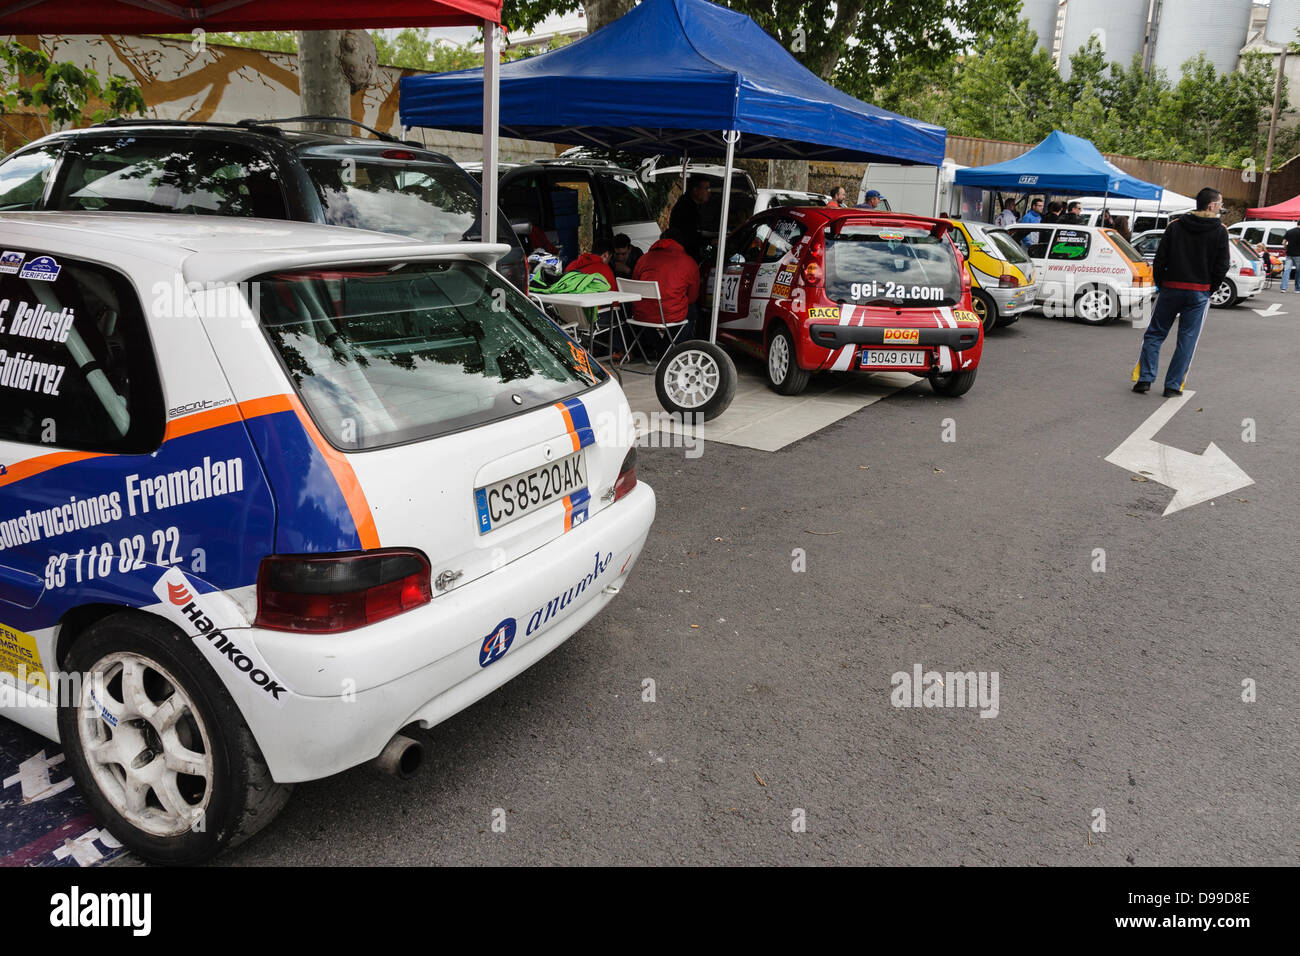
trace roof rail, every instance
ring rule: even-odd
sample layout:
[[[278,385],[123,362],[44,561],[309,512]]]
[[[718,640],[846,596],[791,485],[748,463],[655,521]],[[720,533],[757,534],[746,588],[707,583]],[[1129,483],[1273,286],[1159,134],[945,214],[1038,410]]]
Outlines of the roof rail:
[[[403,140],[349,118],[319,115],[304,115],[300,116],[262,120],[247,119],[239,121],[236,125],[245,128],[274,127],[278,124],[303,122],[336,123],[354,126],[372,133],[377,138],[386,142],[402,144]]]
[[[201,121],[170,119],[143,119],[118,117],[96,124],[91,128],[114,127],[143,126],[209,127],[231,129],[250,128],[242,124],[236,124],[211,121]],[[273,135],[281,135],[283,131],[273,127],[268,127],[259,131]]]

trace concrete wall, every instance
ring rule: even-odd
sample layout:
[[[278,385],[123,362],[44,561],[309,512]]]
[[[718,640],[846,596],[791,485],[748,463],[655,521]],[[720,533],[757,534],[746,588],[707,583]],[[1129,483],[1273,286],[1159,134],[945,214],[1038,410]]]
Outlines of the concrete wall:
[[[198,50],[188,41],[124,35],[86,36],[41,35],[17,38],[31,48],[37,43],[54,58],[94,69],[104,81],[110,73],[126,76],[141,87],[148,109],[151,118],[225,122],[299,115],[297,55],[209,44]],[[353,96],[350,118],[395,135],[402,134],[398,118],[398,82],[401,77],[419,72],[380,66],[374,86]],[[479,135],[420,129],[410,131],[407,136],[460,160],[481,160],[481,139]],[[556,149],[550,144],[504,139],[500,140],[501,161],[524,161],[555,156]],[[28,138],[42,132],[36,117],[4,117]],[[15,131],[0,125],[0,153],[12,152],[23,140]]]

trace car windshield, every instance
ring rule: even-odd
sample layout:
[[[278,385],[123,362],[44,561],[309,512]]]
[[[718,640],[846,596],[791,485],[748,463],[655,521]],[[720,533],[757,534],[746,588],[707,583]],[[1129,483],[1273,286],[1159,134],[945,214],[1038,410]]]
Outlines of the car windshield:
[[[390,263],[270,273],[251,282],[253,308],[293,382],[322,432],[338,447],[347,450],[369,449],[425,438],[548,405],[602,381],[606,374],[519,293],[481,264],[462,259],[432,262]]]
[[[836,236],[827,228],[825,246],[826,294],[836,302],[885,306],[953,306],[961,301],[961,277],[956,255],[947,239],[924,228],[849,221]]]
[[[989,229],[984,231],[984,235],[992,245],[996,247],[1001,257],[1010,262],[1017,265],[1031,262],[1024,249],[1009,233],[1001,229]]]

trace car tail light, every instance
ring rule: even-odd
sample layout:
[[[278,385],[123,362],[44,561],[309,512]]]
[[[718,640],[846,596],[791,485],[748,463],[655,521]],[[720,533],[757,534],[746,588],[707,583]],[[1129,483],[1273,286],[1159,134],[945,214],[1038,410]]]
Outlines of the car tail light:
[[[999,278],[999,288],[1015,288],[1021,286],[1021,281],[1019,277],[1011,274],[1002,274]]]
[[[334,633],[372,624],[430,602],[430,565],[422,552],[400,548],[318,555],[273,555],[262,559],[257,580],[257,626],[277,630],[316,633]]]
[[[810,286],[819,286],[822,284],[823,276],[821,265],[814,261],[807,262],[803,269],[803,274],[805,282]]]
[[[388,149],[381,152],[382,158],[406,161],[411,161],[417,158],[416,154],[408,150],[392,149]]]
[[[1247,276],[1254,276],[1256,273],[1254,268],[1249,266],[1240,268],[1240,275]]]
[[[637,457],[636,447],[632,447],[628,452],[621,466],[619,475],[614,486],[615,495],[613,500],[616,502],[631,492],[637,484],[637,478],[635,469]]]

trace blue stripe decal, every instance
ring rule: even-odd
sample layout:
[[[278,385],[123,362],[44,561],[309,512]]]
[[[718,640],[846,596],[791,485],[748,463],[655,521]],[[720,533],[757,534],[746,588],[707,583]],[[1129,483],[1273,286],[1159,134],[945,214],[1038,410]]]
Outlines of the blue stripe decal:
[[[590,494],[586,487],[572,493],[569,497],[572,507],[572,513],[570,525],[570,530],[580,524],[587,519]]]
[[[580,442],[580,448],[588,446],[595,443],[595,437],[586,408],[582,401],[577,398],[571,398],[563,401],[564,407],[568,410]]]

